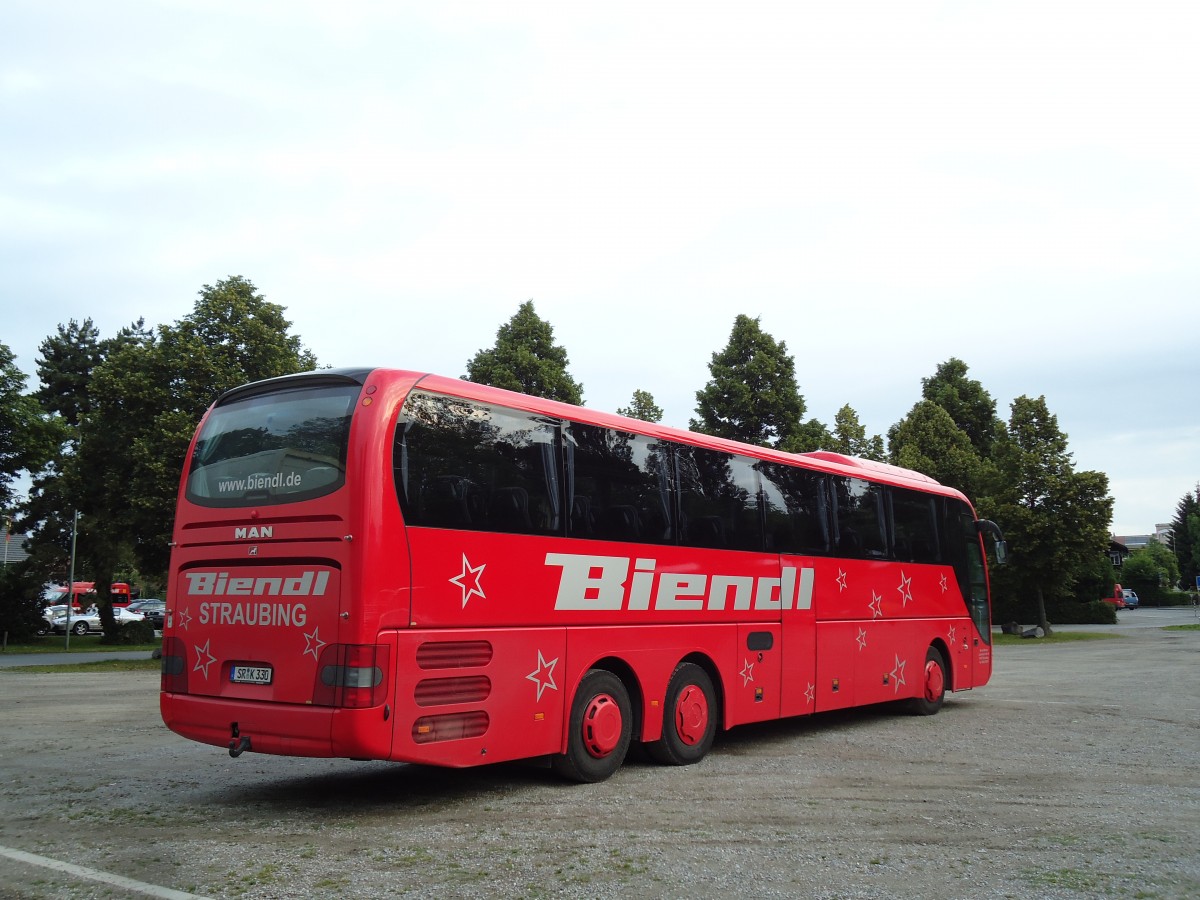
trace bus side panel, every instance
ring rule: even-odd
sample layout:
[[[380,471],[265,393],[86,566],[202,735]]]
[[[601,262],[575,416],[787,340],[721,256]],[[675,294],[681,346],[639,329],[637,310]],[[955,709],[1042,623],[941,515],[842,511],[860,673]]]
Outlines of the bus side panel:
[[[568,689],[565,684],[566,631],[561,628],[418,630],[385,633],[379,640],[395,641],[395,709],[391,719],[393,733],[391,758],[400,761],[462,767],[559,753],[561,748]]]

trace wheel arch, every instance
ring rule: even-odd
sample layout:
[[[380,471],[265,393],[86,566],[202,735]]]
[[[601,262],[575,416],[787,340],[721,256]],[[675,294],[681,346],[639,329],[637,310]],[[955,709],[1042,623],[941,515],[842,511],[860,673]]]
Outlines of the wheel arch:
[[[699,651],[695,651],[686,655],[679,660],[673,670],[677,670],[679,666],[685,663],[691,663],[700,667],[708,676],[712,684],[716,699],[719,706],[718,715],[715,716],[719,730],[724,731],[730,727],[727,720],[728,710],[728,705],[726,701],[725,684],[719,669],[711,657],[705,653]]]
[[[639,740],[645,719],[645,693],[641,682],[632,666],[622,658],[615,656],[607,656],[596,660],[581,670],[578,679],[572,687],[570,696],[566,698],[566,707],[569,712],[579,687],[587,673],[593,670],[605,670],[617,677],[623,684],[629,696],[632,718],[632,733],[634,740]],[[563,737],[563,746],[565,749],[569,726],[569,714],[564,722]]]
[[[940,637],[936,637],[930,642],[930,647],[937,650],[941,654],[946,681],[946,691],[951,692],[955,690],[954,683],[954,668],[952,664],[952,656],[949,648],[945,641]]]

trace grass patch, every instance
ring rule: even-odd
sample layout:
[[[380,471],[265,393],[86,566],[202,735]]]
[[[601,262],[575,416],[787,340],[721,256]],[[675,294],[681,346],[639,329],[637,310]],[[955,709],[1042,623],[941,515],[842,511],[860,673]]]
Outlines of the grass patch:
[[[1177,625],[1165,626],[1164,630],[1191,631],[1196,631],[1200,630],[1200,623],[1195,624]]]
[[[101,643],[102,635],[98,634],[81,635],[71,635],[69,648],[64,648],[64,635],[49,635],[31,638],[19,643],[9,642],[5,648],[5,654],[25,654],[82,653],[109,650],[133,651],[142,650],[152,651],[161,647],[161,641],[157,640],[148,643],[112,645]]]
[[[1118,639],[1122,636],[1117,634],[1090,632],[1062,632],[1055,632],[1049,637],[1043,636],[1035,638],[1024,638],[1018,635],[1000,634],[993,634],[993,645],[1012,645],[1033,643],[1038,644],[1056,644],[1114,639]]]
[[[0,675],[7,673],[18,675],[27,674],[98,672],[161,671],[161,659],[113,659],[109,660],[74,663],[65,663],[50,665],[40,665],[18,666],[0,668]]]

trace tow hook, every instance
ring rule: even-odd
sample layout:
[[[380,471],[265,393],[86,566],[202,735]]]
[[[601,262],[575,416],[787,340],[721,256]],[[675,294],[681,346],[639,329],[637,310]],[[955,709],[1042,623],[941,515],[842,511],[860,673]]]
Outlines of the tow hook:
[[[240,736],[239,722],[233,721],[230,726],[231,734],[231,739],[228,745],[228,750],[231,758],[236,758],[246,751],[251,749],[251,741],[249,736]]]
[[[251,740],[249,736],[243,736],[230,741],[228,747],[229,754],[232,758],[236,758],[246,751],[251,749]]]

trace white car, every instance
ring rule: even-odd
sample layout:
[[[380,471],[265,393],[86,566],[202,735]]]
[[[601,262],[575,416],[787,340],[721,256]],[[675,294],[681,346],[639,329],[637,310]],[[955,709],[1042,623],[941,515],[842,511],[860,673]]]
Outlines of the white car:
[[[98,610],[88,613],[72,614],[69,621],[69,626],[72,634],[81,635],[91,632],[103,632],[103,627]],[[116,607],[113,610],[114,617],[118,625],[136,621],[142,621],[145,617],[141,614],[130,612],[124,608]],[[64,614],[53,619],[52,628],[55,633],[62,634],[66,632],[68,627],[68,617]]]

